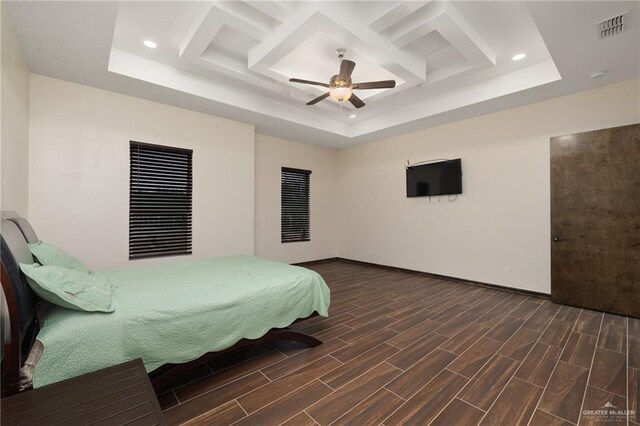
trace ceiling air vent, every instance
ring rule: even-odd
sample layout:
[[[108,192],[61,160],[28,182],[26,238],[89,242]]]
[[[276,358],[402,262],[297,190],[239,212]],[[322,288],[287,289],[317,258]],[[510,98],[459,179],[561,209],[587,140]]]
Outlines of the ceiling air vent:
[[[599,35],[599,38],[607,38],[615,35],[622,32],[624,29],[624,15],[628,12],[625,12],[618,15],[603,20],[596,23]]]

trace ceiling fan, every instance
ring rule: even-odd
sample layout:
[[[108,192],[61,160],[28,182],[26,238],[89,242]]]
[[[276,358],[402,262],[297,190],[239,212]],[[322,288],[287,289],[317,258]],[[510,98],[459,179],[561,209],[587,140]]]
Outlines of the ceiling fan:
[[[388,88],[394,88],[396,84],[395,80],[389,80],[370,82],[356,83],[352,83],[351,76],[356,64],[352,61],[344,59],[345,49],[341,48],[336,50],[340,61],[340,69],[339,74],[332,76],[329,83],[325,83],[294,78],[288,80],[292,82],[327,87],[329,91],[308,102],[306,105],[313,105],[328,97],[335,101],[340,103],[348,101],[357,108],[365,107],[365,103],[357,96],[353,92],[353,90],[381,89]]]

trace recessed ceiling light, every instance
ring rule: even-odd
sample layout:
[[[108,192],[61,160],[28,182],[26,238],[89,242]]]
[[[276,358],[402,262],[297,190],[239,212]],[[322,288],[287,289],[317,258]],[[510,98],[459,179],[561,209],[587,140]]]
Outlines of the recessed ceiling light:
[[[149,47],[147,48],[155,49],[157,46],[158,45],[154,42],[150,40],[144,40],[143,42],[144,46]]]
[[[514,55],[512,58],[512,60],[517,61],[524,59],[526,56],[526,54],[522,53],[521,53]]]
[[[355,119],[357,115],[355,114],[351,114],[349,117],[353,119],[354,117]]]

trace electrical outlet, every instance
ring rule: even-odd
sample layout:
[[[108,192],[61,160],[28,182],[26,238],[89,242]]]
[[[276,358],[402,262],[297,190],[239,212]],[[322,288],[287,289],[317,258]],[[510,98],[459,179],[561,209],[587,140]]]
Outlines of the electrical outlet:
[[[511,274],[511,266],[505,266],[504,269],[504,273],[507,274]]]

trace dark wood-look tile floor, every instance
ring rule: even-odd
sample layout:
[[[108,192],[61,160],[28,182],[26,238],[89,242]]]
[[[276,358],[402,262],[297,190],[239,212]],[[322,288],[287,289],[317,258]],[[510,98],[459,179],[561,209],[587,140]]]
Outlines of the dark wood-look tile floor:
[[[640,320],[554,304],[548,300],[404,272],[340,261],[331,261],[308,266],[323,276],[333,292],[329,318],[316,317],[296,324],[291,328],[319,337],[325,343],[312,349],[288,342],[233,353],[190,372],[173,389],[158,396],[169,424],[212,425],[429,425],[531,425],[614,424],[640,426],[639,415],[601,418],[588,412],[612,405],[618,410],[634,410],[637,414],[640,403]]]

